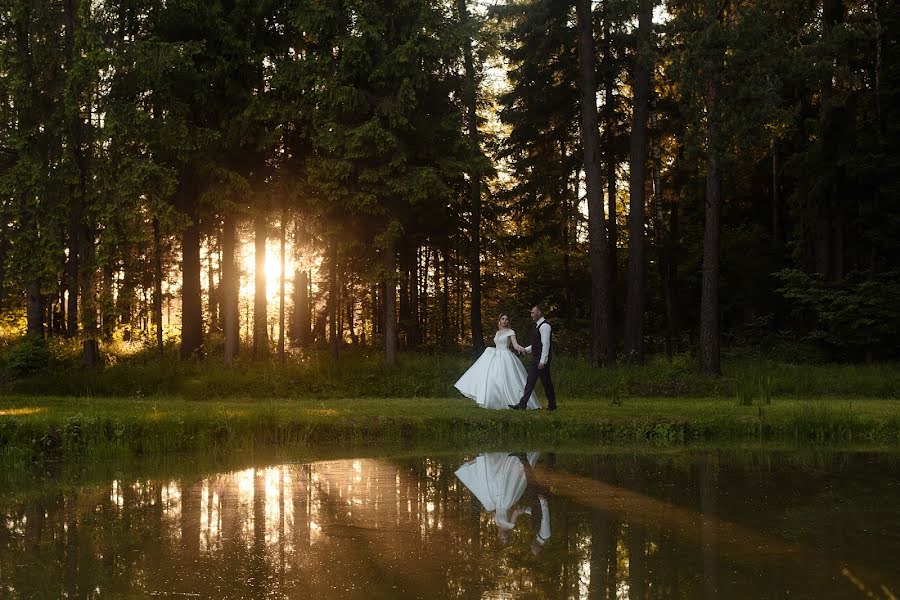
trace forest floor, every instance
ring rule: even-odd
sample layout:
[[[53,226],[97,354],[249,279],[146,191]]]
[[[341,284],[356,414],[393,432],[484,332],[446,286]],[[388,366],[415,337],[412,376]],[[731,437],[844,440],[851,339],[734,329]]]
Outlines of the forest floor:
[[[111,458],[137,455],[290,446],[393,444],[442,447],[467,446],[551,447],[562,444],[645,444],[666,446],[715,442],[784,442],[801,445],[858,444],[900,447],[900,401],[889,398],[836,397],[751,399],[750,405],[743,398],[560,398],[558,411],[497,411],[481,409],[468,400],[457,398],[384,398],[261,400],[254,399],[194,400],[179,397],[127,398],[108,397],[6,396],[0,399],[0,463],[9,466],[75,458]]]

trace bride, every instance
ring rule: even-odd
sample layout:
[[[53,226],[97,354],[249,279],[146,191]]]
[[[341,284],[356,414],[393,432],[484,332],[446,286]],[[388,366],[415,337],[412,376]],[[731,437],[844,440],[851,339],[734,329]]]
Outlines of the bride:
[[[499,328],[494,338],[495,347],[488,347],[471,367],[460,377],[455,386],[462,394],[471,399],[484,408],[499,409],[505,410],[519,402],[526,383],[526,372],[523,365],[513,351],[521,352],[525,349],[517,343],[515,333],[510,327],[510,318],[505,314],[501,314],[499,321]],[[537,410],[540,406],[533,392],[527,404],[527,408]]]

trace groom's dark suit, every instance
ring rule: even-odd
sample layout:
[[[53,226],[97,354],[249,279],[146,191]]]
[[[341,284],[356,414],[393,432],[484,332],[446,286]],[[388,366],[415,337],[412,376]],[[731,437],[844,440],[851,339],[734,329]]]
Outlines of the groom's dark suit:
[[[549,349],[550,336],[552,336],[552,329],[547,321],[541,318],[532,333],[531,348],[533,360],[528,372],[527,380],[523,395],[517,407],[524,410],[539,378],[541,380],[548,402],[548,410],[556,410],[556,398],[550,372],[551,358],[549,351],[543,368],[538,368],[543,354],[544,344],[541,335],[541,328],[545,327],[549,335],[547,339]]]

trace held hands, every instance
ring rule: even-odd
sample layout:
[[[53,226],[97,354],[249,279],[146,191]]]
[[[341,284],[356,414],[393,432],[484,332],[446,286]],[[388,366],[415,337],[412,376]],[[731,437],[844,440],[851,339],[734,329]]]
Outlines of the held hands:
[[[544,369],[545,367],[545,363],[542,362],[538,364],[538,369]]]

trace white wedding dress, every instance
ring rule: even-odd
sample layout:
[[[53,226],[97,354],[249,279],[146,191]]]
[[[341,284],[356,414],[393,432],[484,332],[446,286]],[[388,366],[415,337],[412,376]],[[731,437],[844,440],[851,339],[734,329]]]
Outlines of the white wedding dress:
[[[515,519],[510,516],[510,508],[520,500],[527,486],[527,480],[521,460],[504,452],[492,452],[482,454],[458,468],[455,475],[472,493],[480,502],[486,511],[494,514],[494,520],[501,529],[512,529],[515,525]],[[539,457],[539,452],[528,452],[527,457],[533,468]]]
[[[509,405],[517,404],[520,400],[526,384],[527,374],[524,367],[511,347],[511,338],[515,336],[513,329],[498,330],[494,338],[495,347],[488,347],[471,367],[460,378],[454,385],[461,393],[483,407],[493,409],[509,409]],[[528,409],[541,408],[533,392],[527,404]]]

